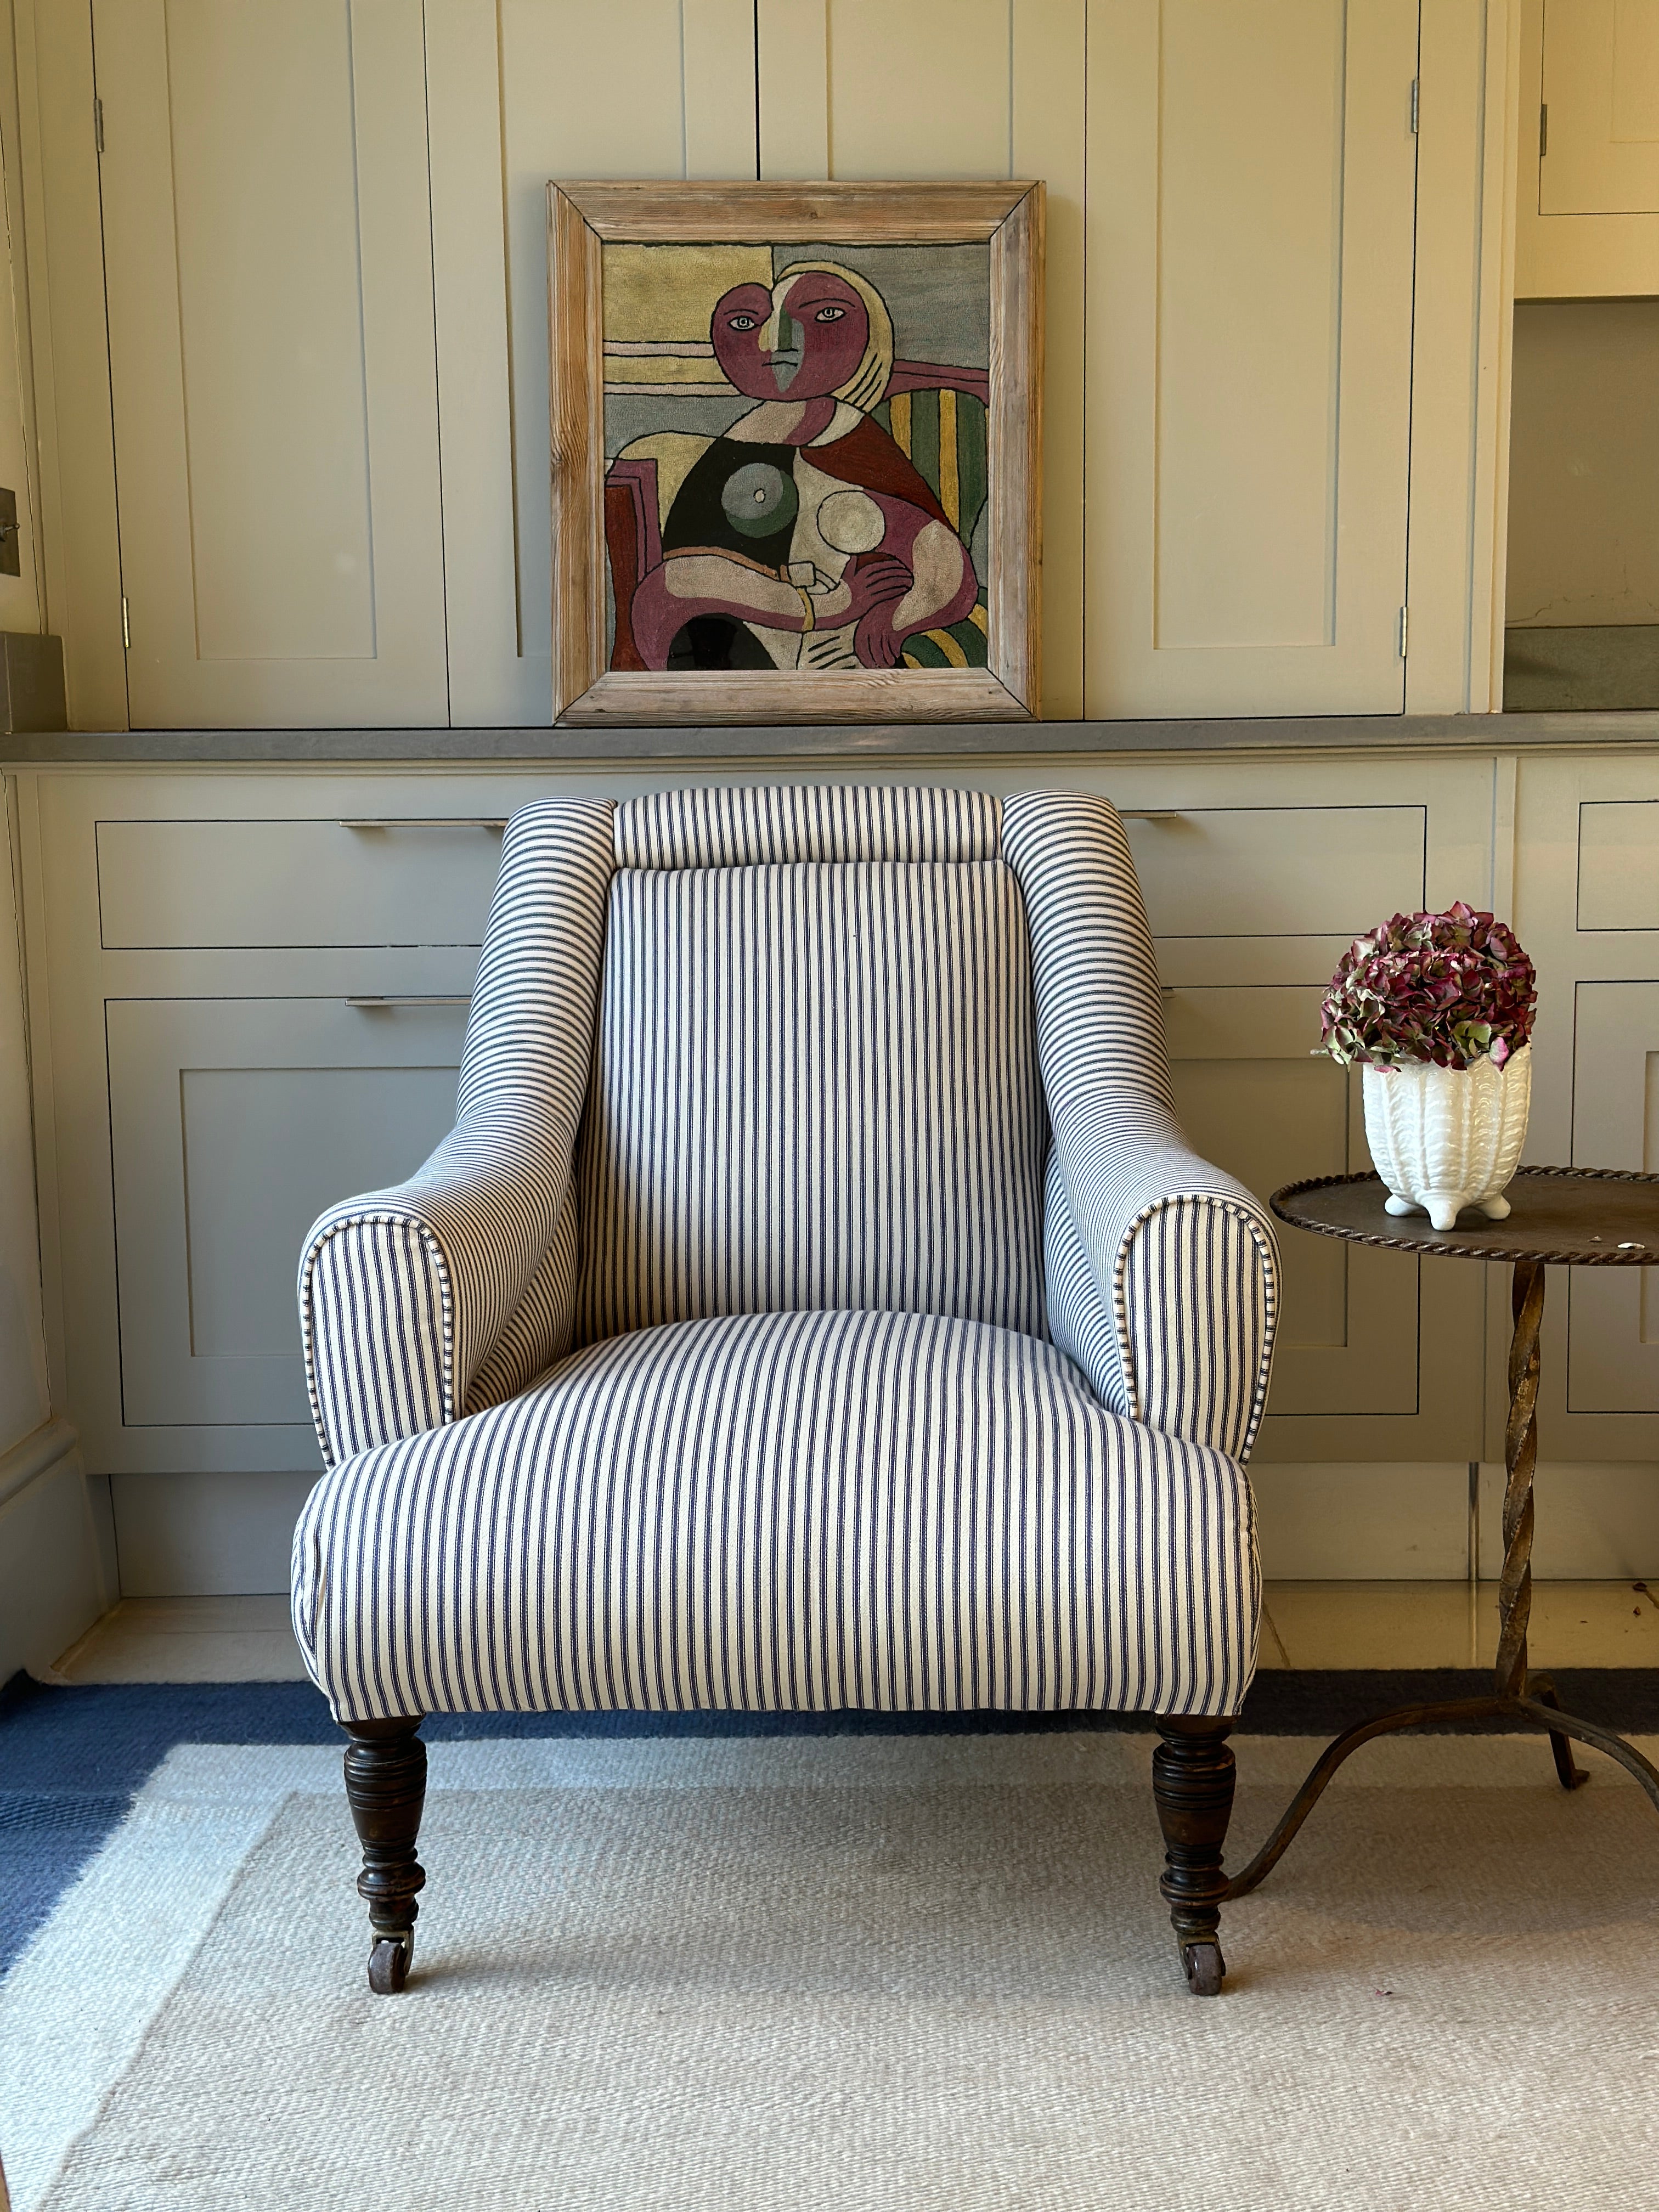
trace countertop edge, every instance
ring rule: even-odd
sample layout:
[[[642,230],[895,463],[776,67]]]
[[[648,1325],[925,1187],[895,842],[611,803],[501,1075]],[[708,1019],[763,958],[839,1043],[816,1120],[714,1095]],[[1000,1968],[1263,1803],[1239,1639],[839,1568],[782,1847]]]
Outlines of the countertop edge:
[[[1500,752],[1516,749],[1659,746],[1659,711],[1507,714],[1329,716],[882,726],[658,726],[599,732],[538,727],[48,732],[0,736],[0,765],[15,768],[90,765],[264,766],[472,764],[606,765],[622,763],[819,762],[841,764],[981,757],[1010,759],[1084,755],[1261,753],[1447,750]]]

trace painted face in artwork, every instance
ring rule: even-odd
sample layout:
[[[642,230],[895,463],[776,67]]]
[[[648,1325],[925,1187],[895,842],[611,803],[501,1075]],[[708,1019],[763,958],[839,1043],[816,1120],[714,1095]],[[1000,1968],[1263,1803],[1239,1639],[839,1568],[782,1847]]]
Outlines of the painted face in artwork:
[[[760,352],[761,336],[772,314],[772,296],[767,287],[755,281],[733,287],[720,298],[711,318],[710,334],[716,362],[738,392],[753,397],[775,398],[777,391]]]
[[[851,379],[863,357],[869,337],[868,314],[861,297],[847,280],[829,271],[786,271],[769,293],[757,283],[737,287],[722,297],[712,318],[711,336],[717,361],[736,389],[751,398],[804,399],[828,395]]]

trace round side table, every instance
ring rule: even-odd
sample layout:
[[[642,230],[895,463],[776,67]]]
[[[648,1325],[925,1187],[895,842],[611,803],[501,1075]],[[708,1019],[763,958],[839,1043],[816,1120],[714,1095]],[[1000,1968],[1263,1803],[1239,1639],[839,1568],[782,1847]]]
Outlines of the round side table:
[[[1505,1438],[1504,1561],[1499,1590],[1500,1626],[1492,1693],[1480,1698],[1405,1708],[1358,1724],[1335,1739],[1321,1757],[1261,1850],[1227,1887],[1228,1899],[1249,1894],[1276,1863],[1339,1766],[1361,1744],[1383,1734],[1409,1728],[1503,1717],[1548,1731],[1561,1786],[1572,1790],[1589,1778],[1572,1762],[1569,1738],[1591,1745],[1628,1768],[1659,1809],[1659,1771],[1618,1734],[1561,1710],[1553,1683],[1528,1666],[1540,1338],[1547,1266],[1659,1266],[1659,1177],[1614,1170],[1522,1168],[1507,1188],[1511,1212],[1500,1224],[1470,1211],[1450,1231],[1437,1233],[1425,1217],[1394,1217],[1384,1212],[1385,1188],[1375,1173],[1318,1179],[1284,1187],[1270,1200],[1276,1217],[1296,1228],[1376,1247],[1512,1265],[1514,1328],[1509,1361],[1510,1410]]]

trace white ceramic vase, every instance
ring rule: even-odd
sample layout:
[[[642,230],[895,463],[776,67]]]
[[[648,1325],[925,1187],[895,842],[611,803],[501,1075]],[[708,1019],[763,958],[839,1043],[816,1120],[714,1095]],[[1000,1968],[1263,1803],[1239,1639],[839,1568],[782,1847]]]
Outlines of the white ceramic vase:
[[[1462,1207],[1476,1207],[1492,1221],[1505,1218],[1510,1209],[1504,1193],[1520,1159],[1529,1112],[1530,1044],[1512,1054],[1501,1068],[1485,1055],[1462,1071],[1418,1060],[1392,1068],[1364,1066],[1363,1087],[1366,1133],[1375,1167],[1390,1194],[1385,1210],[1393,1216],[1426,1211],[1436,1231],[1450,1231]]]

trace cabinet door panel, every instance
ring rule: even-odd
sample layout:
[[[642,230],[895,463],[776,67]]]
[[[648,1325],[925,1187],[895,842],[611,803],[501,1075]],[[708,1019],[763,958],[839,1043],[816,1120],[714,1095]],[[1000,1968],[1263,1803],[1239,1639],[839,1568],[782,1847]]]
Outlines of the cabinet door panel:
[[[1415,164],[1410,93],[1417,66],[1416,0],[1285,0],[1272,9],[1237,9],[1227,0],[1104,0],[1091,11],[1089,46],[1087,551],[1091,571],[1085,711],[1094,716],[1401,711],[1405,694],[1398,617],[1405,595]]]
[[[1626,801],[1585,800],[1579,807],[1577,926],[1580,930],[1659,929],[1659,800]]]
[[[1519,0],[1521,59],[1514,286],[1516,300],[1650,296],[1659,290],[1659,0]]]
[[[106,1008],[114,1173],[123,1419],[127,1426],[309,1424],[294,1289],[301,1243],[312,1221],[335,1200],[403,1180],[451,1128],[465,1005],[358,1008],[324,1000],[112,1000]]]
[[[1548,137],[1540,162],[1539,204],[1540,215],[1627,215],[1659,212],[1659,0],[1546,0],[1543,21],[1543,100],[1548,109]]]
[[[544,725],[550,721],[551,572],[548,420],[547,180],[562,178],[752,177],[756,173],[755,23],[750,0],[426,0],[426,26],[451,690],[456,725]]]
[[[1573,1164],[1659,1170],[1659,981],[1580,984],[1577,995],[1573,1147]],[[1659,1413],[1659,1271],[1658,1267],[1637,1271],[1576,1268],[1568,1273],[1567,1410],[1573,1413]]]
[[[1358,1079],[1310,1052],[1309,1037],[1317,1036],[1319,994],[1307,989],[1183,988],[1166,994],[1170,1052],[1178,1108],[1189,1137],[1201,1153],[1235,1175],[1264,1200],[1286,1182],[1367,1168]],[[1269,1410],[1272,1414],[1413,1415],[1418,1408],[1418,1262],[1409,1255],[1372,1251],[1285,1229],[1279,1232],[1284,1297]]]
[[[94,13],[97,78],[106,125],[103,210],[123,579],[130,609],[129,693],[135,727],[430,724],[447,721],[422,9],[408,0],[98,0]]]

